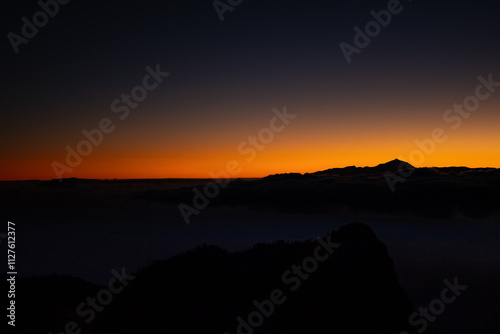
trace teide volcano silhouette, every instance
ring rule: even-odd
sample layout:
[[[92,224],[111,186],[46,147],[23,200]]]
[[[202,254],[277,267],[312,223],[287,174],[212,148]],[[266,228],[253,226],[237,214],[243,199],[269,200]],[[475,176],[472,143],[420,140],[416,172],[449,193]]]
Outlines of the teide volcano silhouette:
[[[85,333],[246,333],[395,333],[405,330],[411,333],[417,332],[409,328],[408,317],[413,311],[412,305],[400,286],[386,248],[366,225],[354,222],[319,240],[287,243],[280,241],[269,244],[256,244],[251,250],[235,253],[229,253],[215,246],[202,246],[181,255],[151,265],[137,274],[133,282],[88,325],[82,318],[71,319],[73,313],[67,311],[76,306],[74,298],[79,297],[83,302],[89,294],[88,289],[75,289],[73,298],[66,298],[56,302],[43,296],[45,290],[39,281],[27,280],[19,291],[31,291],[25,288],[35,283],[40,290],[29,296],[23,295],[19,297],[19,304],[24,305],[26,314],[36,313],[40,322],[23,322],[27,333],[48,328],[43,319],[51,319],[52,324],[62,324],[68,321],[76,321]],[[57,295],[62,288],[46,282],[46,289],[50,284],[52,294]],[[281,291],[279,304],[270,304],[269,300],[276,297],[277,290]],[[325,261],[317,261],[316,269],[311,259],[320,255]],[[327,248],[336,245],[331,255]],[[428,329],[425,333],[436,333]],[[54,332],[59,328],[49,328]]]
[[[376,166],[372,167],[362,167],[350,166],[342,168],[334,168],[316,172],[311,174],[316,175],[337,175],[341,176],[356,175],[382,175],[386,172],[397,173],[406,171],[410,169],[416,169],[412,165],[404,161],[397,159],[395,159],[388,162],[380,164]]]
[[[237,180],[233,181],[216,197],[210,200],[210,207],[239,206],[289,213],[310,214],[321,212],[355,215],[399,216],[404,215],[427,218],[451,219],[457,216],[478,219],[488,219],[492,217],[500,217],[500,209],[494,199],[500,197],[500,169],[490,168],[446,167],[424,167],[416,168],[406,162],[396,159],[386,163],[371,167],[355,167],[336,168],[310,173],[290,173],[269,175],[261,179],[249,181]],[[173,191],[148,191],[134,194],[134,199],[158,202],[166,204],[190,203],[193,199],[193,188],[184,188]]]

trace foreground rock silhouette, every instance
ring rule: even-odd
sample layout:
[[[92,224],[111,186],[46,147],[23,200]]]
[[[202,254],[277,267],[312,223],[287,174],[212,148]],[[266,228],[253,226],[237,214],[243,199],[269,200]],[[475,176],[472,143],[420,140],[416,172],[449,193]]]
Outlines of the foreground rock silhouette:
[[[306,258],[313,256],[320,243],[316,240],[288,243],[280,241],[269,244],[257,244],[247,251],[230,253],[218,247],[205,245],[167,260],[157,262],[134,274],[136,278],[89,323],[75,312],[76,306],[102,288],[73,278],[54,276],[50,277],[25,279],[20,282],[18,299],[19,311],[18,325],[22,332],[64,332],[65,324],[74,320],[83,333],[254,333],[399,333],[405,329],[410,333],[418,333],[408,325],[408,317],[413,311],[413,306],[398,282],[391,259],[384,244],[380,242],[368,226],[360,223],[346,225],[330,234],[331,242],[341,244],[328,257],[326,248],[321,249],[321,256],[326,259],[304,278],[290,274],[287,278],[295,277],[294,283],[283,280],[283,275],[294,265],[300,266]],[[270,293],[277,289],[282,291],[281,303],[261,312],[266,314],[255,328],[248,325],[248,314],[259,309],[254,303],[270,299]],[[238,316],[247,323],[242,326]],[[325,242],[329,240],[327,236],[322,237]],[[428,329],[425,333],[437,333]]]

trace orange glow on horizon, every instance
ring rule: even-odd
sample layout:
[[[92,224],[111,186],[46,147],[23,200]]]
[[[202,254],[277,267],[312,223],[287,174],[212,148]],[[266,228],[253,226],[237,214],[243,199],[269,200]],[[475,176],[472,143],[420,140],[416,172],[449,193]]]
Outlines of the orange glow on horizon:
[[[391,118],[396,111],[387,112],[388,117],[369,115],[357,121],[352,114],[343,119],[327,119],[321,123],[308,114],[301,114],[260,151],[256,151],[255,160],[247,161],[249,154],[240,154],[237,147],[250,136],[255,136],[261,129],[269,124],[271,113],[261,115],[249,124],[244,123],[241,127],[231,127],[217,123],[198,124],[194,127],[171,125],[176,130],[171,132],[155,123],[150,129],[145,125],[135,127],[129,122],[130,129],[122,127],[105,137],[103,143],[97,147],[71,172],[63,174],[62,178],[109,179],[189,178],[210,178],[210,173],[225,170],[228,162],[234,160],[238,162],[242,172],[232,178],[256,178],[278,173],[310,173],[331,168],[338,168],[355,165],[360,167],[377,165],[397,158],[408,162],[416,167],[439,167],[456,166],[500,168],[500,134],[496,128],[498,121],[496,114],[477,114],[465,121],[459,129],[455,130],[441,119],[440,113],[424,120],[409,117]],[[78,141],[84,139],[80,132],[75,132],[74,138],[69,139],[41,137],[27,145],[22,141],[5,144],[3,162],[0,166],[0,180],[49,180],[57,178],[52,166],[53,160],[65,165],[66,152],[64,143],[75,148]],[[437,143],[431,155],[424,154],[422,163],[415,163],[412,158],[418,157],[416,140],[422,141],[428,139],[435,127],[442,127],[449,138],[442,143]],[[290,108],[290,112],[299,113]]]
[[[208,153],[188,155],[179,158],[149,155],[150,156],[109,157],[89,156],[71,173],[64,174],[63,178],[106,179],[151,179],[174,178],[210,178],[210,172],[217,172],[226,170],[226,166],[229,161],[236,161],[242,171],[232,178],[258,178],[272,174],[294,172],[303,173],[314,172],[331,168],[345,167],[354,165],[359,167],[374,166],[396,158],[403,159],[411,164],[410,155],[379,152],[373,150],[361,149],[355,149],[334,150],[329,154],[325,154],[321,151],[309,151],[303,150],[294,152],[270,150],[259,152],[254,161],[246,161],[247,156],[229,153],[217,153],[212,156]],[[499,154],[494,154],[486,149],[481,151],[467,152],[462,148],[450,148],[448,152],[427,156],[423,164],[414,167],[432,167],[465,166],[473,168],[480,167],[500,167],[500,161]],[[2,180],[48,180],[57,178],[51,166],[52,161],[45,158],[17,160],[18,165],[5,165],[1,166]]]

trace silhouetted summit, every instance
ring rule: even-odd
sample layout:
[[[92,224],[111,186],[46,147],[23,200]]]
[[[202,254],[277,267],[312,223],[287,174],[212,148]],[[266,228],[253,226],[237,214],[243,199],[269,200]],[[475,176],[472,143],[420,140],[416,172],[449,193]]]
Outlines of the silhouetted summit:
[[[259,180],[231,182],[217,197],[210,200],[210,206],[233,206],[254,207],[281,212],[306,214],[322,212],[339,212],[343,214],[369,214],[394,215],[409,214],[413,216],[429,218],[453,218],[457,216],[479,218],[500,217],[500,209],[494,199],[500,197],[500,169],[486,168],[448,167],[416,168],[406,162],[396,159],[370,168],[351,166],[343,168],[334,168],[313,173],[290,173],[270,175]],[[187,203],[192,202],[193,192],[192,187],[171,192],[161,191],[137,194],[139,199],[178,203],[182,202]]]
[[[394,159],[386,163],[380,164],[372,168],[377,170],[378,171],[383,171],[383,172],[387,171],[395,173],[402,171],[406,171],[409,169],[416,169],[412,165],[407,162],[398,159]]]
[[[337,175],[342,176],[365,175],[382,175],[388,171],[393,173],[397,173],[401,171],[405,171],[409,169],[416,169],[412,165],[404,161],[398,159],[394,159],[394,160],[384,163],[378,165],[373,167],[362,167],[350,166],[342,168],[333,168],[326,170],[313,173],[311,174],[316,175]]]

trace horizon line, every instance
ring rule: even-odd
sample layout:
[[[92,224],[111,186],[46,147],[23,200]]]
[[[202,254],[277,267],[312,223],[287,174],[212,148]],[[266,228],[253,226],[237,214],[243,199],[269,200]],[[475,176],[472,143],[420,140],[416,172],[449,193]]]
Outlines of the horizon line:
[[[212,177],[142,177],[120,178],[87,178],[74,176],[76,177],[70,177],[58,179],[59,178],[43,179],[34,178],[22,179],[1,179],[0,182],[14,182],[37,181],[52,181],[56,180],[58,181],[75,179],[82,180],[112,181],[125,180],[212,180]],[[342,169],[350,167],[363,168],[374,168],[378,166],[387,164],[396,161],[406,162],[398,159],[394,159],[385,163],[382,163],[375,166],[359,166],[353,165],[341,167],[332,167],[327,169],[310,172],[281,172],[268,174],[264,176],[242,177],[231,178],[231,180],[244,179],[261,179],[268,176],[282,174],[299,174],[303,175],[308,174],[312,174],[333,169]],[[424,166],[414,167],[415,169],[424,168],[456,168],[479,169],[500,169],[500,167],[471,167],[454,165],[456,166]]]

